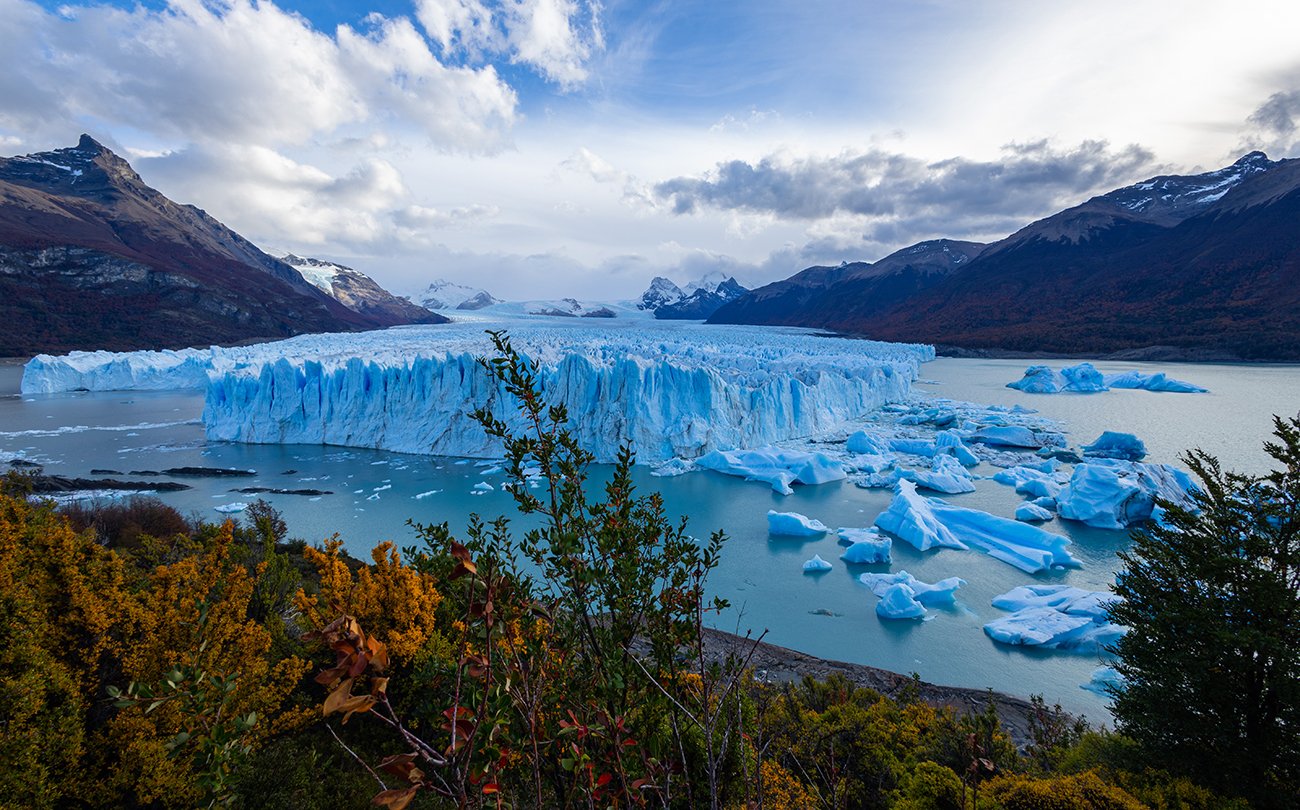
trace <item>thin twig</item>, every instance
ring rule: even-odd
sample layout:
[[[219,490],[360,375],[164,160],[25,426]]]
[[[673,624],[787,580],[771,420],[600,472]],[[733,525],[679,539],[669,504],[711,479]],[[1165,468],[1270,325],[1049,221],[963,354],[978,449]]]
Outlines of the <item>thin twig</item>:
[[[377,772],[372,769],[369,764],[354,751],[342,740],[329,723],[324,723],[325,726],[329,731],[337,743],[350,755],[367,770],[380,786],[381,790],[388,790],[387,786]]]

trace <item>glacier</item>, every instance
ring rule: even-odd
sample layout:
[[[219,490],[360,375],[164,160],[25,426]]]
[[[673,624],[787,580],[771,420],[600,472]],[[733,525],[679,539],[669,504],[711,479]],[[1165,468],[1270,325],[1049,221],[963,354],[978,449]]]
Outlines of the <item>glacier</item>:
[[[524,427],[514,408],[476,358],[492,353],[486,327],[507,328],[514,345],[535,369],[545,397],[575,416],[570,426],[579,442],[602,462],[614,461],[622,444],[630,441],[641,463],[697,458],[712,452],[758,447],[842,429],[888,403],[908,399],[919,365],[933,358],[933,347],[818,337],[805,330],[620,322],[572,324],[569,319],[496,321],[472,318],[449,325],[405,327],[366,333],[308,335],[255,346],[130,353],[87,352],[33,358],[24,371],[23,391],[33,394],[75,390],[207,389],[203,420],[208,439],[252,443],[305,443],[364,447],[412,453],[482,458],[500,457],[503,447],[485,435],[469,413],[483,406],[518,429]],[[814,474],[843,475],[832,463]]]

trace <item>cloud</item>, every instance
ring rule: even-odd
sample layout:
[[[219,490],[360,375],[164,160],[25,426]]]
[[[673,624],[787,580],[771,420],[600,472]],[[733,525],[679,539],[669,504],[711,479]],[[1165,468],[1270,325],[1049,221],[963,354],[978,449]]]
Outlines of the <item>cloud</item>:
[[[680,215],[707,209],[769,214],[780,218],[815,222],[839,217],[865,229],[875,242],[898,242],[941,226],[954,237],[995,227],[1008,228],[1080,200],[1084,195],[1134,180],[1140,172],[1153,170],[1153,153],[1135,144],[1115,151],[1105,141],[1085,141],[1072,149],[1057,149],[1046,141],[1007,145],[998,160],[982,161],[961,157],[933,162],[876,148],[824,158],[775,153],[754,163],[738,160],[721,163],[702,177],[678,177],[656,184],[654,193]]]
[[[190,141],[254,143],[271,147],[296,144],[355,125],[376,123],[416,128],[440,148],[477,151],[492,149],[517,118],[517,95],[492,66],[446,65],[406,17],[387,19],[374,15],[361,30],[341,25],[332,36],[315,30],[307,20],[270,2],[175,0],[160,11],[140,5],[128,10],[105,5],[63,7],[60,14],[49,13],[27,0],[0,0],[0,98],[0,126],[33,135],[73,132],[79,122],[91,119],[160,137]]]
[[[1247,133],[1243,142],[1246,148],[1263,150],[1270,153],[1274,158],[1300,155],[1300,89],[1274,93],[1247,118]]]
[[[605,46],[598,2],[571,0],[505,0],[501,2],[484,2],[480,0],[416,0],[416,17],[430,38],[439,45],[445,55],[476,61],[498,56],[535,69],[544,77],[566,89],[572,89],[588,79],[588,61]]]

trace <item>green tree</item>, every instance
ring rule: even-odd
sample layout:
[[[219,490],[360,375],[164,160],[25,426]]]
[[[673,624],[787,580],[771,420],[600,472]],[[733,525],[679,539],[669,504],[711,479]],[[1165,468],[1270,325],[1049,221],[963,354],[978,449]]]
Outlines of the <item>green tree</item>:
[[[1115,592],[1124,599],[1110,609],[1111,620],[1132,628],[1115,649],[1128,687],[1115,693],[1113,711],[1121,730],[1136,741],[1155,766],[1195,777],[1224,791],[1248,796],[1259,807],[1292,807],[1300,793],[1300,419],[1275,419],[1276,442],[1265,443],[1265,450],[1279,465],[1272,473],[1258,477],[1223,471],[1215,458],[1199,450],[1188,454],[1184,460],[1200,481],[1190,509],[1166,503],[1163,518],[1134,533],[1133,548],[1119,555],[1127,568],[1118,576]]]

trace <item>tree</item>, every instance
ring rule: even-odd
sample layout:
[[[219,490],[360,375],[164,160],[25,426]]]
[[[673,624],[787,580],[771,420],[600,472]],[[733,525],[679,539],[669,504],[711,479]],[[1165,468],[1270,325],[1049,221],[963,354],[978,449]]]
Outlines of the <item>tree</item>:
[[[1124,600],[1111,607],[1110,619],[1131,628],[1115,649],[1127,687],[1114,692],[1113,712],[1123,732],[1134,738],[1155,766],[1190,775],[1228,792],[1245,795],[1260,807],[1291,806],[1300,794],[1300,419],[1275,419],[1276,442],[1265,443],[1265,450],[1280,466],[1262,477],[1222,471],[1216,459],[1198,449],[1183,459],[1200,481],[1189,509],[1165,503],[1162,518],[1135,532],[1133,548],[1119,556],[1127,568],[1119,576],[1114,590]]]

